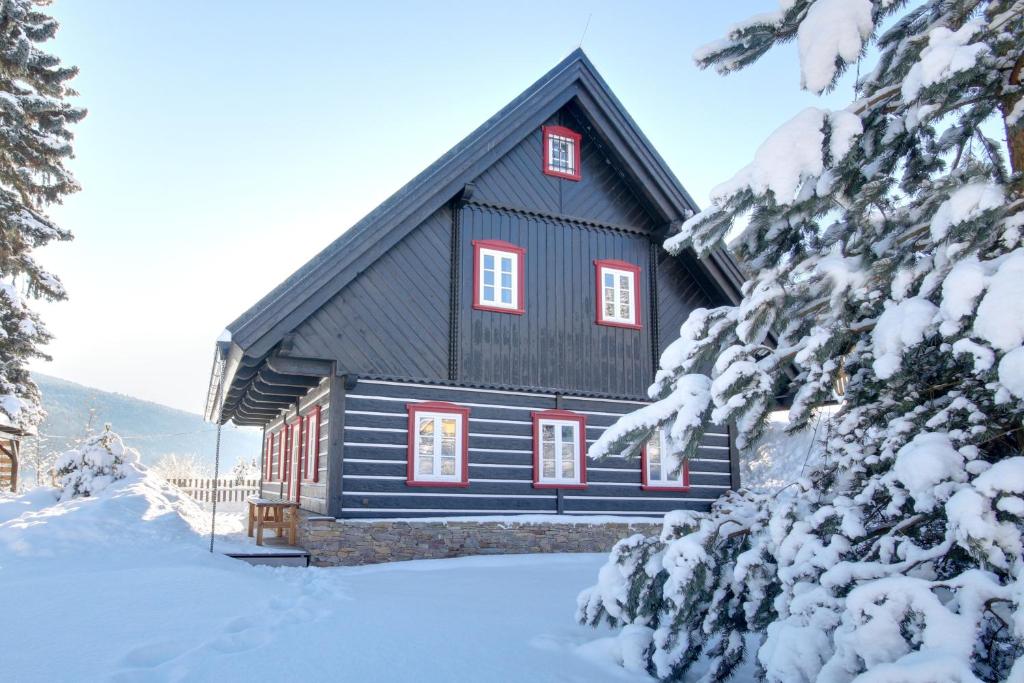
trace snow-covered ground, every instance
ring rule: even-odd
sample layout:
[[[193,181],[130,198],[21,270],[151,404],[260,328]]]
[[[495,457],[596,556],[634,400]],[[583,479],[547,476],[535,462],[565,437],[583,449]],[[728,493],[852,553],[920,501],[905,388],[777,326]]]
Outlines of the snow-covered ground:
[[[151,474],[117,481],[96,497],[56,503],[53,490],[39,489],[21,496],[0,498],[0,621],[3,679],[14,681],[208,681],[273,680],[562,681],[647,680],[616,667],[607,648],[586,644],[609,634],[573,623],[576,592],[591,582],[606,555],[528,555],[411,562],[355,568],[311,569],[254,567],[207,551],[205,513],[192,501]],[[224,519],[224,530],[234,537],[238,526]]]

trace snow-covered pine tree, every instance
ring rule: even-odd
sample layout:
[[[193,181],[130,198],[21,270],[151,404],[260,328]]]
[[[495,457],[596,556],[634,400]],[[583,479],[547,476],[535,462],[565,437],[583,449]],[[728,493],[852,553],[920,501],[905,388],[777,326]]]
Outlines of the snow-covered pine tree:
[[[40,347],[51,338],[36,314],[26,305],[26,298],[64,299],[65,293],[59,278],[43,269],[34,259],[31,251],[51,241],[72,239],[70,233],[62,229],[45,215],[44,208],[80,188],[63,164],[72,154],[72,135],[67,126],[84,118],[86,110],[73,106],[65,99],[76,94],[67,84],[77,73],[77,68],[62,66],[59,58],[41,51],[36,45],[52,38],[59,27],[56,21],[36,8],[45,2],[37,0],[0,0],[0,417],[21,428],[34,427],[42,418],[38,391],[25,366],[28,359],[46,357]]]
[[[656,403],[620,420],[590,449],[590,455],[633,454],[653,430],[663,427],[675,452],[689,457],[709,424],[732,424],[741,449],[755,441],[788,368],[795,369],[790,429],[801,430],[822,406],[834,401],[834,381],[844,372],[849,382],[820,466],[776,495],[739,490],[716,503],[709,514],[671,513],[660,538],[633,537],[617,544],[596,585],[579,595],[579,619],[621,625],[625,657],[663,679],[678,680],[701,661],[708,681],[726,680],[742,664],[753,664],[769,681],[1024,681],[1024,180],[1024,101],[1020,83],[1024,49],[1024,0],[780,0],[780,10],[745,21],[696,55],[697,64],[727,73],[750,65],[776,44],[796,39],[804,89],[821,94],[858,60],[872,60],[872,71],[858,80],[855,100],[842,111],[807,108],[772,134],[756,152],[753,162],[713,192],[711,207],[690,219],[665,247],[707,253],[743,215],[750,220],[732,246],[749,274],[740,305],[693,312],[665,354],[650,393]]]

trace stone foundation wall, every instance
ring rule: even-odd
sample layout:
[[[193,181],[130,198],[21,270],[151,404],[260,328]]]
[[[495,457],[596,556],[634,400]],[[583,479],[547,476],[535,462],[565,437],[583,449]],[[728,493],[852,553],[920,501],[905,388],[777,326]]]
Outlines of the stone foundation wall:
[[[430,520],[336,520],[332,518],[304,515],[299,526],[298,544],[310,552],[312,564],[318,566],[344,566],[419,559],[437,559],[471,555],[567,552],[608,552],[617,541],[633,534],[658,535],[662,524],[650,522],[596,522],[526,521]]]

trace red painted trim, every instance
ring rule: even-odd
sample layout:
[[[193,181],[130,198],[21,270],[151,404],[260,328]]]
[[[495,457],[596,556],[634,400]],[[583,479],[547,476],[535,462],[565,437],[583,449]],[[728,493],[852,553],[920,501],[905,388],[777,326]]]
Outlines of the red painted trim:
[[[407,476],[406,485],[413,487],[468,487],[469,483],[468,441],[470,409],[446,402],[407,403],[408,416],[407,437]],[[461,447],[462,455],[461,480],[452,482],[420,481],[415,480],[415,449],[416,417],[418,412],[434,412],[460,415],[462,419],[462,442]]]
[[[301,466],[303,455],[303,440],[305,436],[304,421],[301,416],[297,416],[296,424],[294,425],[293,429],[298,432],[296,440],[298,447],[298,455],[299,459],[295,463],[297,471],[294,481],[295,493],[294,501],[301,504],[301,485],[302,479]]]
[[[581,147],[582,135],[568,128],[560,126],[542,126],[542,171],[546,175],[568,180],[577,181],[581,180]],[[556,135],[569,138],[574,141],[574,164],[575,174],[566,173],[548,168],[550,140],[549,135]]]
[[[571,411],[557,410],[536,411],[531,413],[533,434],[533,488],[579,490],[587,488],[586,452],[586,416]],[[539,426],[540,420],[553,420],[578,423],[578,466],[580,474],[580,482],[576,484],[542,483],[540,479],[541,471],[540,461],[541,441],[541,431]]]
[[[473,240],[473,258],[474,262],[473,275],[473,300],[472,309],[510,314],[521,315],[525,313],[525,248],[507,242],[496,240]],[[480,287],[482,275],[481,257],[480,253],[481,249],[488,249],[517,255],[517,308],[506,308],[480,303]]]
[[[309,453],[309,443],[304,444],[303,455],[303,475],[305,481],[318,482],[319,468],[320,444],[320,423],[321,407],[317,404],[308,415],[304,416],[306,439],[312,439],[313,454],[312,463],[310,462]],[[312,474],[309,472],[312,467]]]
[[[640,266],[623,261],[602,259],[594,260],[595,268],[596,317],[595,322],[600,325],[617,327],[637,330],[642,329],[641,320],[640,293]],[[635,318],[635,323],[627,323],[604,319],[603,301],[602,268],[607,268],[630,271],[633,275],[633,291]]]
[[[273,434],[267,434],[265,439],[263,439],[263,479],[269,480],[271,474],[270,469],[273,456]]]
[[[684,492],[690,490],[689,460],[683,461],[682,474],[682,485],[678,486],[672,485],[649,484],[649,474],[647,462],[647,445],[645,441],[641,449],[641,490],[649,491]],[[662,458],[662,467],[664,467],[664,452]]]
[[[291,430],[286,420],[283,424],[281,436],[281,455],[279,463],[280,477],[280,481],[287,482],[289,479],[289,472],[291,445]]]

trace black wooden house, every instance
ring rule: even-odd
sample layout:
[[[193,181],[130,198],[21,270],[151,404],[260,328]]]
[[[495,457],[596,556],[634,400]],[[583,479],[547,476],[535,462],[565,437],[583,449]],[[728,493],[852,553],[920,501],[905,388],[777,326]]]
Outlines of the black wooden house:
[[[712,434],[678,478],[655,435],[641,458],[589,460],[584,451],[618,416],[643,405],[660,356],[692,309],[736,301],[742,277],[724,250],[700,261],[693,253],[672,258],[659,245],[697,207],[581,50],[576,51],[228,326],[217,348],[207,405],[208,419],[264,428],[263,492],[298,500],[303,509],[340,518],[536,513],[651,515],[679,508],[703,509],[739,480],[729,433]]]

